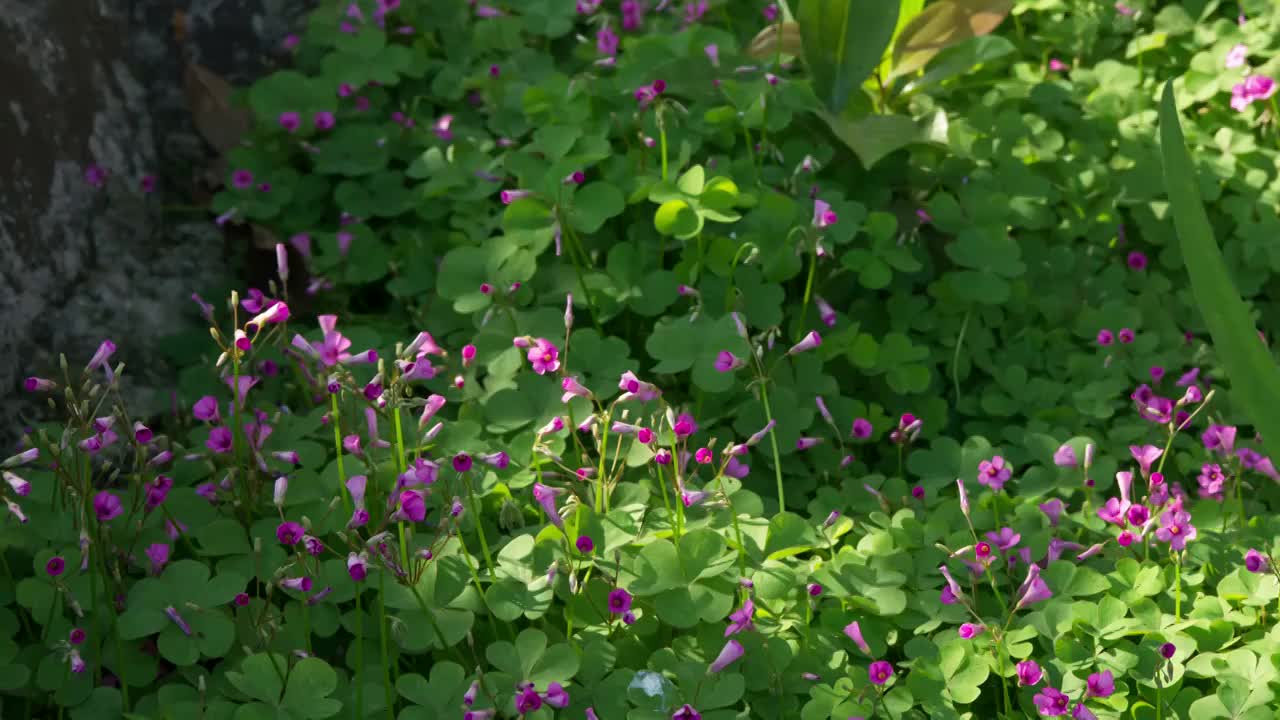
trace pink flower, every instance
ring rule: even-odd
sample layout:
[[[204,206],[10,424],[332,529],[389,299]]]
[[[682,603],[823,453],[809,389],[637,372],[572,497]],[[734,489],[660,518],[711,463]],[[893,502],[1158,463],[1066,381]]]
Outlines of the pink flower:
[[[985,485],[995,492],[999,492],[1011,477],[1012,469],[1001,456],[994,456],[990,461],[985,460],[980,463],[978,479],[979,484]]]
[[[1148,259],[1144,253],[1135,250],[1129,253],[1126,260],[1128,267],[1137,271],[1142,271],[1146,269],[1148,265]]]
[[[1019,609],[1025,606],[1051,598],[1054,595],[1040,575],[1040,567],[1034,563],[1029,566],[1028,575],[1016,594],[1017,599],[1015,609]]]
[[[1230,49],[1225,59],[1225,68],[1230,69],[1241,67],[1246,63],[1248,54],[1248,47],[1244,44],[1237,44]]]
[[[1046,687],[1033,697],[1033,701],[1040,715],[1048,717],[1061,716],[1067,714],[1070,700],[1067,695],[1052,687]]]
[[[1057,58],[1051,58],[1048,64],[1049,70],[1053,72],[1062,72],[1068,69],[1068,65]]]
[[[754,630],[754,626],[752,622],[754,611],[754,605],[750,597],[747,597],[740,608],[732,612],[729,617],[730,623],[726,629],[724,636],[728,637],[743,631],[750,630]]]
[[[1105,698],[1110,696],[1114,693],[1115,687],[1112,673],[1108,670],[1101,673],[1093,673],[1088,676],[1086,685],[1088,697],[1092,697]]]
[[[715,369],[722,373],[734,371],[743,367],[746,365],[745,361],[727,350],[718,353],[715,363]]]
[[[600,55],[610,57],[616,56],[619,44],[619,37],[614,33],[610,27],[606,23],[596,34],[596,45],[597,51]]]
[[[1055,453],[1053,457],[1054,464],[1060,467],[1068,467],[1075,468],[1078,464],[1078,460],[1073,448],[1070,444],[1063,443]]]
[[[556,372],[560,366],[558,348],[548,340],[538,338],[528,352],[527,357],[535,373],[542,375],[548,372]]]
[[[1114,336],[1111,330],[1105,328],[1098,331],[1096,339],[1097,344],[1104,347],[1112,345],[1114,342]]]
[[[714,674],[721,671],[742,657],[745,653],[745,649],[741,643],[735,639],[728,640],[718,656],[709,666],[708,672]]]
[[[894,673],[893,667],[889,662],[881,660],[871,663],[868,669],[869,678],[872,683],[876,685],[884,685]]]
[[[970,623],[964,623],[959,628],[958,633],[961,638],[966,639],[971,639],[982,633],[985,629],[985,627],[981,625],[977,625]]]
[[[821,229],[832,226],[838,221],[838,215],[830,208],[830,204],[819,199],[814,199],[814,210],[812,222],[813,227]]]
[[[1150,474],[1151,465],[1163,454],[1163,450],[1152,445],[1136,446],[1129,446],[1130,453],[1139,464],[1143,476],[1147,478]]]
[[[1237,84],[1232,87],[1232,97],[1229,106],[1238,111],[1242,111],[1255,101],[1268,99],[1275,94],[1277,88],[1274,80],[1268,76],[1260,75],[1250,75],[1245,78],[1243,82]]]
[[[1036,662],[1031,660],[1027,660],[1018,663],[1016,668],[1019,686],[1033,686],[1039,683],[1043,676],[1042,670]]]
[[[815,331],[810,331],[802,340],[790,348],[787,352],[788,355],[793,355],[808,351],[819,347],[822,343],[822,337]]]

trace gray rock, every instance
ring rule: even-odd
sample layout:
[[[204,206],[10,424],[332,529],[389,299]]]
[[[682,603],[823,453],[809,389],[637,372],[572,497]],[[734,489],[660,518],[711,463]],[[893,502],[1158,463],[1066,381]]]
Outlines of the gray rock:
[[[104,337],[114,340],[120,348],[117,359],[129,364],[127,390],[142,410],[167,408],[176,370],[165,364],[159,345],[166,334],[199,322],[190,294],[197,288],[218,284],[231,271],[221,234],[203,214],[165,215],[161,203],[189,204],[196,177],[215,155],[196,132],[183,97],[183,54],[237,85],[244,86],[281,61],[280,44],[314,2],[291,0],[187,0],[186,48],[173,37],[175,3],[161,0],[0,0],[0,63],[8,96],[0,115],[0,249],[0,399],[5,400],[0,436],[6,443],[21,426],[40,416],[44,401],[21,392],[21,378],[29,374],[55,374],[57,353],[66,352],[73,366],[84,363]],[[97,189],[86,182],[84,172],[92,164],[108,170],[106,186]],[[146,173],[160,176],[160,191],[144,196],[139,182]]]

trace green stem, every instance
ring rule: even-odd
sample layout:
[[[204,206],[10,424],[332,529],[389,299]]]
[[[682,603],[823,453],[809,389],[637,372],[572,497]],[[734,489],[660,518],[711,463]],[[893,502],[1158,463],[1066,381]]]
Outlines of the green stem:
[[[661,179],[664,181],[668,179],[668,147],[667,136],[665,130],[665,124],[660,108],[657,115],[657,123],[659,131],[660,141],[661,165]]]
[[[798,342],[802,339],[805,333],[805,322],[811,299],[812,291],[816,272],[817,258],[817,254],[815,250],[811,255],[803,298],[801,314],[796,328],[795,341]]]
[[[782,476],[779,452],[775,428],[770,429],[769,434],[774,463],[779,505],[779,512],[785,512],[785,493]],[[767,390],[767,379],[761,378],[760,388],[763,407],[765,411],[767,421],[773,421]]]
[[[662,492],[663,500],[669,521],[672,516],[672,509],[669,497],[662,474],[662,466],[655,463],[658,475],[658,484]],[[675,541],[678,548],[679,537],[677,533]]]
[[[398,472],[397,478],[405,473],[406,467],[401,420],[399,407],[395,405],[392,409],[396,447],[396,457]],[[409,566],[407,552],[407,544],[405,534],[405,528],[403,520],[398,520],[397,525],[401,565],[407,573]]]
[[[378,595],[380,650],[380,654],[383,670],[384,692],[389,718],[394,720],[394,695],[390,675],[391,664],[388,659],[387,619],[385,605],[385,572],[379,572],[379,591]]]
[[[331,423],[333,427],[336,458],[336,464],[339,476],[340,493],[343,499],[346,512],[350,514],[353,510],[351,500],[346,485],[347,477],[345,473],[341,432],[340,425],[340,413],[337,395],[335,392],[331,396]]]
[[[607,508],[607,502],[605,484],[605,463],[608,446],[610,418],[606,415],[601,423],[602,429],[602,440],[600,448],[600,455],[597,473],[597,491],[595,501],[595,512],[599,515],[602,511],[602,507]]]
[[[1181,553],[1175,553],[1175,622],[1181,622],[1181,599],[1182,599],[1180,578],[1181,558]]]
[[[364,685],[361,679],[364,668],[363,610],[361,596],[361,588],[357,585],[355,594],[356,612],[356,671],[355,676],[356,694],[355,719],[360,720],[364,715],[363,711],[364,707],[363,693]]]

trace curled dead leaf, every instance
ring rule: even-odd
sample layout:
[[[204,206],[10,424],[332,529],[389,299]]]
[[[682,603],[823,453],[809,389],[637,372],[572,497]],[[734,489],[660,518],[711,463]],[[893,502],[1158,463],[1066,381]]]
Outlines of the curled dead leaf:
[[[893,51],[893,69],[890,78],[901,76],[921,69],[941,50],[968,39],[989,34],[1002,22],[1012,9],[1015,0],[942,0],[928,6],[905,26],[898,35]]]
[[[758,59],[770,59],[779,54],[793,56],[800,56],[803,52],[800,28],[796,22],[788,21],[780,24],[772,24],[767,26],[757,34],[748,47],[747,54]]]
[[[206,68],[194,63],[187,63],[184,75],[184,95],[195,125],[200,134],[219,152],[224,153],[238,146],[243,138],[251,130],[252,116],[248,109],[234,106],[230,100],[235,89],[225,80]]]

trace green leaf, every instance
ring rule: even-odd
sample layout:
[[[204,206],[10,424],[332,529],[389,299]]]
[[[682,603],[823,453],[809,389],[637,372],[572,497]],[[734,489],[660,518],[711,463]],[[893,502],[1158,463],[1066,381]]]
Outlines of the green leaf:
[[[287,666],[287,661],[283,656],[277,655],[271,656],[261,653],[246,657],[241,666],[241,672],[229,671],[226,676],[231,685],[248,697],[274,706],[279,700],[283,688],[280,678]]]
[[[293,667],[288,677],[288,684],[281,702],[281,708],[296,717],[311,719],[326,718],[335,714],[342,709],[341,703],[328,697],[337,688],[337,674],[329,664],[317,658],[310,657],[301,660]]]
[[[1260,432],[1269,456],[1280,457],[1280,378],[1280,371],[1265,344],[1259,340],[1257,328],[1232,281],[1222,254],[1217,245],[1202,203],[1195,168],[1185,145],[1171,81],[1166,84],[1160,109],[1160,131],[1165,183],[1182,254],[1198,306],[1212,337],[1218,358],[1232,384],[1232,398],[1246,413]]]
[[[833,112],[840,113],[849,102],[851,93],[857,90],[881,61],[897,27],[900,3],[896,1],[871,2],[850,0],[801,0],[797,14],[806,62],[813,77],[816,93]]]
[[[584,233],[593,233],[599,230],[607,220],[620,214],[625,207],[625,200],[620,190],[614,185],[604,182],[592,182],[579,189],[573,196],[573,206],[570,216],[575,226]]]
[[[701,218],[685,200],[675,199],[664,202],[657,210],[654,217],[654,224],[659,233],[676,236],[681,239],[685,239],[695,236],[701,228],[702,224]]]
[[[852,119],[828,113],[819,113],[836,136],[852,150],[866,168],[870,168],[888,155],[906,146],[917,143],[946,144],[947,121],[944,113],[938,112],[922,127],[909,117],[898,115],[873,115]]]
[[[893,69],[888,80],[916,71],[923,67],[942,50],[970,38],[988,34],[998,26],[1014,6],[1013,0],[940,0],[925,8],[898,36],[893,51]]]

